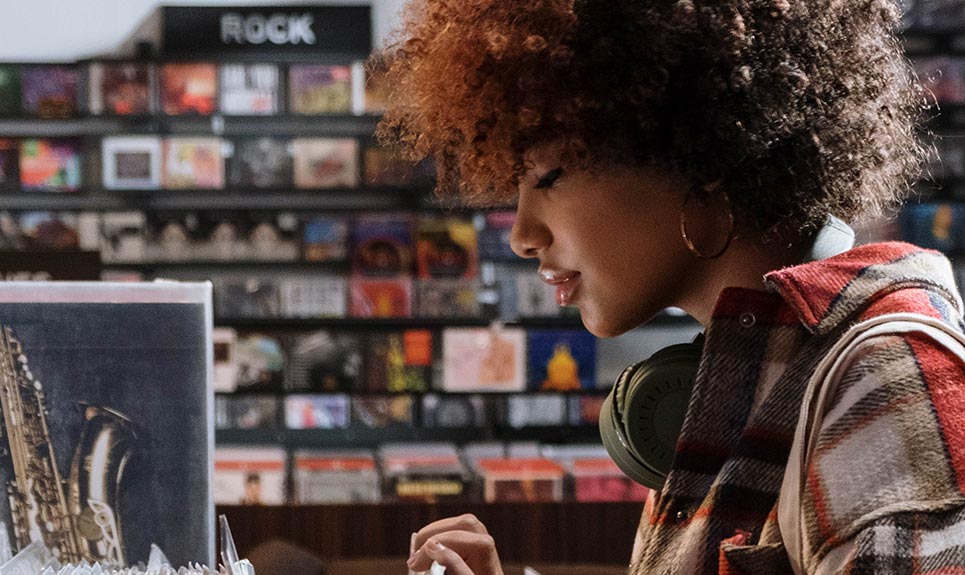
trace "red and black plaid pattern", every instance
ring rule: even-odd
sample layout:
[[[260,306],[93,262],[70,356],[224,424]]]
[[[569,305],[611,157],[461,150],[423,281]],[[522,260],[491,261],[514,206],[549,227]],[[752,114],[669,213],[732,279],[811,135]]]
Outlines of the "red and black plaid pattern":
[[[724,574],[791,573],[777,524],[776,503],[806,383],[815,367],[847,327],[860,320],[895,311],[915,312],[941,318],[962,330],[962,305],[948,260],[940,253],[897,242],[862,246],[835,257],[767,274],[762,291],[732,288],[723,290],[707,330],[704,351],[671,471],[664,488],[647,502],[631,566],[631,574],[719,573]],[[826,417],[810,467],[804,505],[809,573],[965,573],[965,521],[960,521],[965,498],[965,371],[957,358],[919,336],[874,338],[862,347],[841,381],[833,406]]]

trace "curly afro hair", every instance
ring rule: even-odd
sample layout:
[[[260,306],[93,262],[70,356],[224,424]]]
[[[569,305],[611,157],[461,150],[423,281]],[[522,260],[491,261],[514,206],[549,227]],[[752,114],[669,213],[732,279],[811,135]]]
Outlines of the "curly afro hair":
[[[926,154],[918,135],[927,101],[895,35],[901,14],[894,0],[413,0],[407,7],[397,38],[385,49],[393,103],[377,130],[382,139],[401,143],[409,159],[433,158],[438,171],[437,193],[473,206],[512,202],[526,169],[526,152],[541,143],[563,142],[562,166],[588,169],[608,163],[663,166],[678,171],[698,186],[720,181],[741,224],[762,232],[779,226],[798,233],[820,223],[828,212],[850,221],[897,205],[919,176]]]

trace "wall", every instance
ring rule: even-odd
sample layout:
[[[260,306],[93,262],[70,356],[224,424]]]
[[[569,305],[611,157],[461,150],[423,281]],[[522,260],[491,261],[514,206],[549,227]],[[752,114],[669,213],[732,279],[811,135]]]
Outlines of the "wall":
[[[0,61],[26,62],[37,61],[72,61],[89,57],[129,55],[130,43],[126,42],[138,30],[150,30],[150,18],[159,5],[206,5],[210,6],[328,4],[351,5],[372,5],[374,42],[378,45],[395,25],[404,0],[343,0],[339,1],[279,0],[3,0],[0,7]]]

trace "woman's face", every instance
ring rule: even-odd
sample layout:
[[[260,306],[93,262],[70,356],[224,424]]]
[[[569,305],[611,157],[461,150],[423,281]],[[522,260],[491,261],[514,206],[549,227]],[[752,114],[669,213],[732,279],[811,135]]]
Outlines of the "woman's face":
[[[557,304],[579,307],[583,323],[590,332],[600,337],[619,335],[645,322],[665,307],[676,306],[686,295],[685,290],[692,282],[696,260],[687,250],[679,231],[679,220],[686,189],[684,179],[649,168],[608,167],[593,172],[560,170],[552,152],[530,154],[533,166],[520,186],[516,220],[511,233],[511,248],[522,257],[539,258],[541,278],[557,288]]]

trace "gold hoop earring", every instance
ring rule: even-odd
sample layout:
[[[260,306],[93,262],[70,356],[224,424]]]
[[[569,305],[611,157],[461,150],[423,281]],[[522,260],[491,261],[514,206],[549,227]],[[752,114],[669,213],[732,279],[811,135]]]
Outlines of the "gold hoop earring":
[[[692,194],[688,193],[685,199],[683,208],[680,213],[680,231],[682,238],[690,252],[699,259],[706,260],[716,259],[722,256],[727,250],[731,242],[734,238],[735,224],[735,219],[733,211],[730,206],[729,198],[724,191],[720,192],[727,206],[728,220],[728,236],[722,248],[717,252],[712,255],[705,254],[698,249],[689,236],[687,232],[686,221],[686,208]]]

